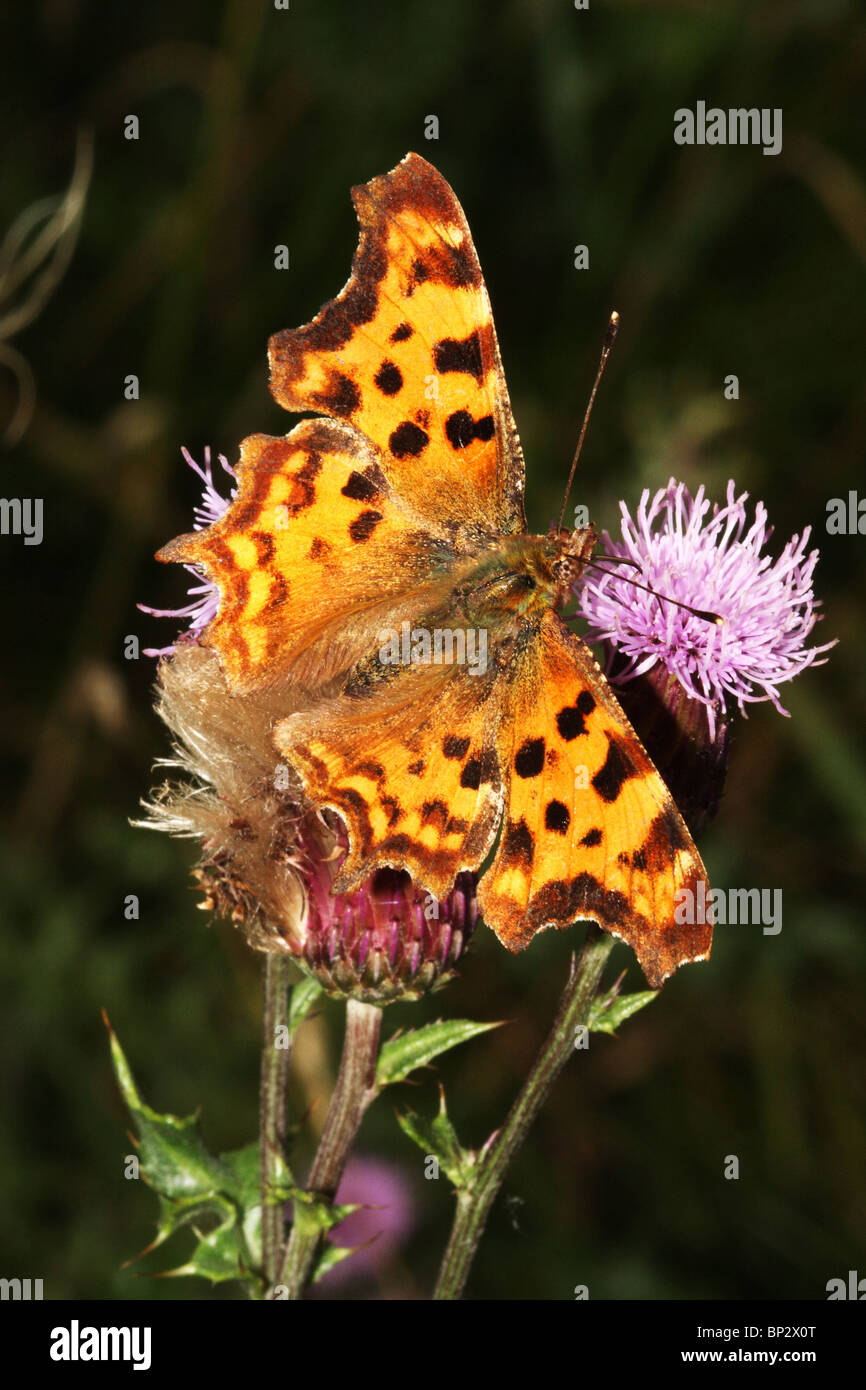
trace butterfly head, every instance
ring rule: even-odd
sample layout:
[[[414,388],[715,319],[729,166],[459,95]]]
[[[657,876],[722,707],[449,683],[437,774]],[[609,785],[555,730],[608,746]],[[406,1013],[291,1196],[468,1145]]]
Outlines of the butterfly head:
[[[555,547],[555,556],[552,566],[555,583],[552,603],[556,612],[564,608],[573,596],[574,586],[590,559],[598,538],[594,523],[573,530],[561,529],[550,537]]]

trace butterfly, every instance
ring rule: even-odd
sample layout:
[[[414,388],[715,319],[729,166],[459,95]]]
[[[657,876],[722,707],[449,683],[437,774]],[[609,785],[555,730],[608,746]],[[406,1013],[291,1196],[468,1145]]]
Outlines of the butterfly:
[[[409,153],[394,170],[352,191],[361,236],[347,286],[305,326],[273,335],[269,347],[272,394],[287,411],[315,412],[284,437],[253,435],[241,445],[237,494],[220,521],[171,542],[157,558],[194,565],[219,587],[219,611],[198,640],[216,651],[229,687],[239,694],[286,691],[286,714],[273,725],[274,748],[300,778],[311,805],[340,815],[350,842],[334,891],[348,891],[380,865],[407,870],[436,900],[446,897],[459,871],[483,869],[477,897],[482,916],[506,948],[520,951],[540,930],[590,919],[632,946],[652,988],[684,962],[708,957],[712,925],[677,921],[677,903],[706,876],[697,849],[666,787],[589,650],[560,617],[597,539],[593,526],[528,535],[524,515],[524,461],[510,405],[490,305],[467,220],[449,184],[426,160]]]

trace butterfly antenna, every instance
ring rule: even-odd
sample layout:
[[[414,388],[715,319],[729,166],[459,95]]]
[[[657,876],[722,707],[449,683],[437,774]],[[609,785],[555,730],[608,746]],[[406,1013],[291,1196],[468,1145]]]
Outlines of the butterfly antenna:
[[[591,412],[602,375],[619,327],[620,319],[618,312],[613,310],[606,331],[598,368],[585,413],[565,492],[558,528],[562,528],[567,503],[587,429]]]
[[[709,610],[701,610],[685,602],[673,599],[630,577],[622,575],[617,575],[621,582],[629,584],[650,594],[660,601],[680,607],[694,616],[718,626],[723,625],[724,617]],[[605,568],[594,561],[584,561],[584,568],[593,568],[604,574],[613,574],[616,572]],[[633,565],[637,563],[624,557],[602,556],[604,560]]]

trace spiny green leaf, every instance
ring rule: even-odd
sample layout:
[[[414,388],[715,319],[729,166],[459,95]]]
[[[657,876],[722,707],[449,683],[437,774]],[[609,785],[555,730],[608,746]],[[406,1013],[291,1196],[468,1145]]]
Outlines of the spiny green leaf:
[[[196,1230],[198,1242],[190,1258],[181,1266],[166,1272],[166,1276],[201,1276],[215,1283],[254,1277],[247,1263],[247,1253],[236,1218],[236,1213],[231,1204],[227,1203],[224,1209],[224,1220],[210,1231],[204,1234]]]
[[[220,1208],[212,1195],[204,1197],[198,1196],[177,1199],[169,1198],[158,1192],[159,1212],[157,1236],[144,1253],[148,1253],[157,1247],[183,1227],[201,1220],[215,1211],[220,1214]]]
[[[434,1022],[389,1039],[381,1048],[376,1071],[376,1089],[405,1080],[415,1069],[428,1064],[437,1056],[457,1045],[494,1028],[501,1026],[500,1022],[484,1023],[455,1019]]]
[[[587,1025],[590,1031],[612,1034],[628,1018],[657,998],[658,991],[640,991],[630,994],[594,1000],[587,1017]]]
[[[334,1206],[319,1194],[297,1190],[294,1194],[294,1221],[305,1234],[316,1232],[326,1233],[347,1217],[357,1211],[364,1204],[341,1204]]]
[[[412,1112],[398,1113],[397,1118],[402,1129],[422,1150],[426,1156],[436,1156],[443,1171],[457,1189],[471,1186],[477,1157],[474,1151],[462,1148],[446,1110],[444,1087],[440,1087],[440,1108],[438,1113],[431,1121]]]
[[[195,1196],[187,1198],[171,1199],[157,1192],[159,1207],[156,1235],[142,1250],[124,1262],[122,1267],[126,1268],[158,1248],[181,1228],[205,1217],[215,1211],[212,1198]]]
[[[349,1257],[357,1253],[363,1246],[353,1247],[349,1246],[343,1247],[326,1242],[322,1251],[317,1261],[312,1279],[313,1283],[317,1282],[332,1269]]]
[[[231,1180],[225,1165],[208,1151],[199,1133],[197,1116],[180,1117],[156,1112],[142,1100],[127,1061],[117,1038],[106,1019],[114,1068],[118,1083],[134,1122],[139,1142],[142,1175],[147,1183],[165,1196],[178,1198],[198,1195],[203,1196],[225,1188]]]
[[[131,1112],[139,1140],[142,1178],[156,1191],[160,1205],[156,1236],[141,1254],[152,1252],[185,1226],[193,1228],[197,1243],[189,1260],[166,1274],[203,1276],[214,1282],[236,1279],[260,1286],[262,1197],[260,1183],[259,1146],[256,1142],[217,1157],[209,1153],[200,1137],[196,1116],[182,1118],[157,1113],[143,1101],[117,1038],[109,1028],[112,1056],[121,1091]],[[278,1204],[297,1197],[297,1193],[289,1166],[278,1157],[268,1195],[269,1203]],[[355,1208],[339,1208],[321,1229],[327,1229]]]

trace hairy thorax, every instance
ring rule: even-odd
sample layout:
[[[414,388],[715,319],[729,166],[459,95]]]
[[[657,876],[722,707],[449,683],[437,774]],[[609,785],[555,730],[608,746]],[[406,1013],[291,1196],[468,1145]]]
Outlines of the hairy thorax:
[[[500,538],[496,545],[465,560],[453,593],[455,611],[469,623],[505,630],[540,617],[549,607],[559,612],[567,604],[573,592],[573,586],[590,557],[597,538],[594,526],[573,531],[561,530],[544,536],[525,534]]]

